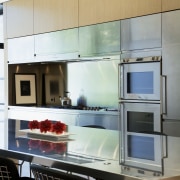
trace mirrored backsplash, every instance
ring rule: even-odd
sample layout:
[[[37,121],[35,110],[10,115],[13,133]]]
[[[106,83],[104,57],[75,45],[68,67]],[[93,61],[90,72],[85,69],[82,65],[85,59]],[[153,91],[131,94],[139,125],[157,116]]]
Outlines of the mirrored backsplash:
[[[82,62],[84,61],[73,63],[68,63],[67,74],[67,89],[70,93],[70,97],[72,101],[72,105],[77,105],[81,103],[86,106],[96,106],[113,108],[117,108],[118,104],[118,65],[120,61],[121,60],[105,60],[101,61],[88,61]]]

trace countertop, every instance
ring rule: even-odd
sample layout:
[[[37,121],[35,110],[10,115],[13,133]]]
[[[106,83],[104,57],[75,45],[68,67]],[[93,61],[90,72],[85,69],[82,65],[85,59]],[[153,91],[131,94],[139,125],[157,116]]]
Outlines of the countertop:
[[[128,172],[124,171],[119,163],[119,133],[118,131],[102,129],[90,128],[74,126],[68,126],[67,129],[68,135],[66,139],[55,140],[51,140],[43,139],[38,137],[34,138],[27,136],[26,132],[19,131],[19,130],[26,129],[28,121],[9,120],[9,144],[6,150],[0,150],[0,154],[3,155],[20,159],[24,158],[27,161],[40,164],[51,167],[63,169],[69,171],[107,180],[111,179],[116,180],[122,179],[125,180],[148,179],[146,180],[168,179],[166,180],[174,179],[172,180],[180,179],[180,158],[179,154],[180,150],[180,138],[176,137],[168,137],[168,158],[164,159],[164,175],[159,177],[151,176],[146,175],[148,174],[139,174],[132,172]]]

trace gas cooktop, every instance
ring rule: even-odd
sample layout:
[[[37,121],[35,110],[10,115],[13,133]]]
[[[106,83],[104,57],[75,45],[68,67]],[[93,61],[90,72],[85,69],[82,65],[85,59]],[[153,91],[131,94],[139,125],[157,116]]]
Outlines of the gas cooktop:
[[[106,108],[102,107],[97,107],[83,106],[43,106],[41,107],[52,108],[64,109],[77,110],[89,110],[93,111],[106,110]]]

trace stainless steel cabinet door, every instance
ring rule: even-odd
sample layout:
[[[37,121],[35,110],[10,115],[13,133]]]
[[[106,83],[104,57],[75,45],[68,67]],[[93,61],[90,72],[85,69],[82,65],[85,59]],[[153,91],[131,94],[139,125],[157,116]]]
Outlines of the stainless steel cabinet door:
[[[73,28],[75,29],[71,29],[53,32],[35,35],[35,49],[36,59],[39,59],[40,61],[39,57],[42,56],[42,60],[60,60],[61,58],[64,59],[72,58],[73,57],[69,57],[68,54],[78,53],[78,28]],[[62,56],[59,55],[61,54]]]
[[[162,48],[163,46],[162,53],[162,73],[166,78],[166,82],[164,82],[163,105],[163,112],[165,113],[163,117],[165,119],[171,119],[180,120],[180,110],[180,78],[180,21],[177,20],[180,18],[180,11],[173,11],[171,12],[163,13],[162,18]]]
[[[134,18],[123,20],[121,22],[121,50],[127,51],[130,50],[137,50],[153,48],[157,48],[161,47],[161,14],[156,14],[154,15],[144,16],[136,18]]]
[[[95,56],[109,54],[107,55],[112,54],[118,52],[120,52],[120,21],[115,21],[113,22],[105,23],[88,26],[82,27],[79,28],[79,40],[80,56],[82,57]]]

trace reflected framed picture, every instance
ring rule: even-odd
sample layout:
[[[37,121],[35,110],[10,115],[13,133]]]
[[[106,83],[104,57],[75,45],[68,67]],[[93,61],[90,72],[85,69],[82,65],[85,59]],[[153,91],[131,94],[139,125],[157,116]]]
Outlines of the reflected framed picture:
[[[44,74],[45,88],[44,87],[45,91],[45,104],[48,105],[53,105],[57,106],[61,104],[60,103],[59,96],[63,97],[64,88],[63,83],[62,76],[58,75],[54,75]]]
[[[15,84],[15,101],[16,105],[36,105],[37,101],[36,94],[36,75],[34,74],[22,74],[16,73],[14,74]]]

